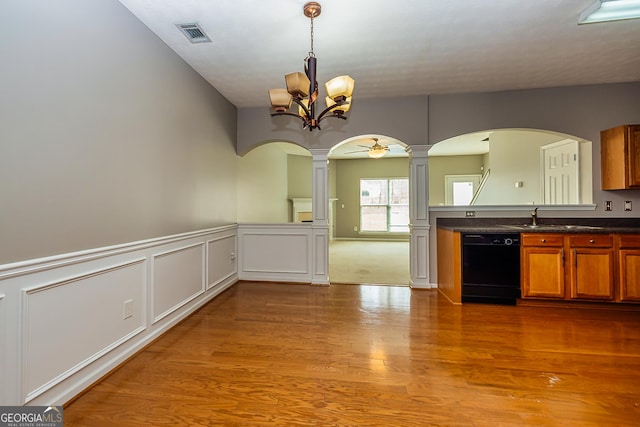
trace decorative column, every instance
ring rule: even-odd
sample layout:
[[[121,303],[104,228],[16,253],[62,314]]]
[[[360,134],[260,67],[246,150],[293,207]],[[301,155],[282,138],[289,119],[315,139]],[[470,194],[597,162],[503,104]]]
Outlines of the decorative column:
[[[430,147],[429,145],[411,145],[409,150],[410,154],[410,175],[409,180],[410,194],[410,269],[411,287],[428,289],[432,287],[429,281],[429,233],[430,229],[428,203],[428,169],[427,152]]]
[[[312,196],[312,215],[313,215],[311,248],[312,258],[312,285],[329,285],[329,216],[329,194],[328,171],[328,157],[329,149],[310,149],[313,157]]]

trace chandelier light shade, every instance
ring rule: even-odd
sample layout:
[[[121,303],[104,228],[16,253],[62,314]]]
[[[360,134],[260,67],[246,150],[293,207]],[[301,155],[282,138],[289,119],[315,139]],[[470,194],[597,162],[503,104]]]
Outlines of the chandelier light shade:
[[[308,97],[310,89],[310,81],[308,77],[304,74],[300,72],[296,72],[285,75],[285,79],[288,93],[292,95],[300,98],[304,98]]]
[[[316,102],[318,98],[318,84],[316,78],[317,61],[313,49],[313,20],[321,14],[321,5],[316,2],[309,2],[304,5],[303,11],[306,17],[310,18],[311,26],[311,48],[304,65],[305,72],[296,72],[285,75],[286,89],[273,89],[269,90],[272,111],[270,116],[291,116],[299,118],[303,123],[303,129],[307,128],[311,131],[316,128],[320,130],[320,123],[324,118],[331,117],[346,120],[345,114],[350,108],[355,81],[348,75],[340,76],[332,79],[324,85],[327,93],[326,102],[327,107],[316,117]],[[288,111],[294,101],[298,106],[298,114]]]
[[[326,83],[325,86],[328,97],[334,99],[343,96],[346,98],[350,98],[352,96],[355,82],[354,79],[347,75],[336,77]]]
[[[269,92],[270,99],[272,107],[275,111],[281,112],[285,112],[291,107],[292,101],[292,97],[286,89],[270,89]]]

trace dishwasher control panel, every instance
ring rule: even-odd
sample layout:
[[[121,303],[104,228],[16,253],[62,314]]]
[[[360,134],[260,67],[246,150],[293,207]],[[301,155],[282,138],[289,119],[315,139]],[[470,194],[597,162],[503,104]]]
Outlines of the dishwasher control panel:
[[[494,245],[519,246],[520,242],[520,235],[517,233],[465,233],[463,236],[463,245],[467,244],[472,245]]]

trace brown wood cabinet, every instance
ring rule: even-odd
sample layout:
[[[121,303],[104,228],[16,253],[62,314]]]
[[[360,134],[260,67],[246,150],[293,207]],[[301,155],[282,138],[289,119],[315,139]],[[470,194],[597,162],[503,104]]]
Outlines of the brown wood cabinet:
[[[589,299],[614,300],[614,256],[613,235],[591,235],[572,235],[568,236],[570,260],[568,271],[570,279],[570,299]]]
[[[604,190],[615,190],[635,188],[640,188],[640,125],[624,125],[609,129],[601,132],[600,150],[601,156],[601,188]]]
[[[613,301],[615,297],[615,252],[613,235],[604,234],[564,234],[522,233],[521,238],[521,282],[523,298],[602,300]],[[629,259],[631,263],[637,262],[640,268],[640,247],[638,248],[639,259]]]
[[[618,247],[619,245],[618,258],[619,298],[621,301],[640,302],[640,235],[620,235],[618,238]]]
[[[521,234],[521,276],[522,298],[549,298],[561,299],[565,298],[565,283],[564,262],[565,256],[563,236],[556,234],[532,234]]]
[[[522,299],[562,300],[640,303],[640,234],[556,233],[541,233],[521,233],[520,266]],[[455,304],[461,304],[462,272],[462,250],[461,233],[453,230],[437,228],[437,253],[438,285],[439,291]]]
[[[437,260],[438,290],[448,298],[453,304],[461,304],[462,274],[461,249],[461,233],[447,229],[437,228]]]

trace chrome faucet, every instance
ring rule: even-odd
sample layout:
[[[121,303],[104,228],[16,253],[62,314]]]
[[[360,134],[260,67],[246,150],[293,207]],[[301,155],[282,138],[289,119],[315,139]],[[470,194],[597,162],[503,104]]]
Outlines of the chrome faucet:
[[[537,224],[537,219],[538,219],[537,215],[538,207],[536,207],[531,213],[532,224],[530,225],[536,226]]]

